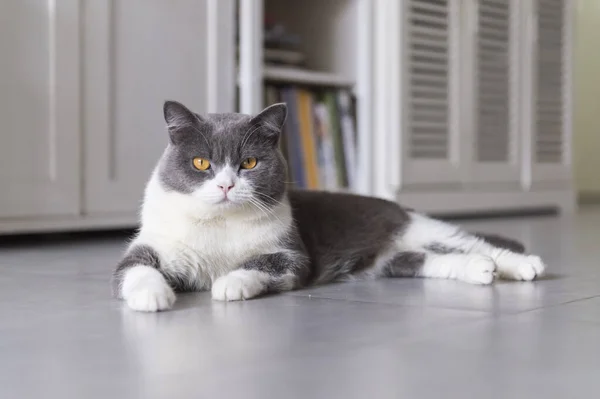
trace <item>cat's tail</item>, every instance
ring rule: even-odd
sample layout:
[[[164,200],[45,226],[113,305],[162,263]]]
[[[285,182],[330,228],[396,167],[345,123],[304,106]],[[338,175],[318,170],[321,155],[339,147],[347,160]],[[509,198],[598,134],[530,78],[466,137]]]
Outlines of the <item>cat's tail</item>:
[[[508,238],[493,234],[485,233],[473,233],[475,236],[496,247],[509,250],[516,253],[523,254],[525,253],[526,249],[524,245],[516,240]]]

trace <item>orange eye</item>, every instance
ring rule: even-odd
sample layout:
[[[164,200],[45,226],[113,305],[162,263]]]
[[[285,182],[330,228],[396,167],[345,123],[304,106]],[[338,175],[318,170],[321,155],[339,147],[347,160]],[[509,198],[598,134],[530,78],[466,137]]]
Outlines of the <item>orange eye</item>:
[[[256,166],[257,162],[257,159],[253,157],[252,157],[245,159],[241,164],[241,168],[244,169],[252,169]]]
[[[210,168],[210,162],[206,159],[198,157],[197,157],[193,159],[193,164],[195,168],[199,170],[204,171]]]

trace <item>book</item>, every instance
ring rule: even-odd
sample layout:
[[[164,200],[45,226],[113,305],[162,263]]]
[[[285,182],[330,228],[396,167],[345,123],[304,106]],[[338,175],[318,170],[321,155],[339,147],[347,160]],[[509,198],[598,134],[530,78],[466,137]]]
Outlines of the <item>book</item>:
[[[283,132],[287,146],[287,153],[290,171],[289,174],[293,180],[295,187],[300,188],[307,188],[304,170],[304,161],[302,153],[302,148],[300,135],[299,118],[297,111],[297,99],[296,90],[290,87],[286,87],[281,90],[281,99],[287,104],[288,112],[287,118]]]
[[[318,189],[320,185],[319,181],[318,164],[316,152],[314,132],[313,99],[312,93],[304,89],[297,90],[297,104],[299,119],[300,134],[301,138],[306,180],[306,187],[310,189]]]
[[[345,163],[344,148],[341,130],[340,127],[340,121],[337,108],[337,100],[334,92],[327,92],[324,96],[324,103],[326,104],[329,115],[330,127],[334,150],[338,187],[343,188],[349,187],[348,186]]]
[[[356,184],[356,176],[358,172],[356,134],[357,133],[355,99],[348,90],[343,90],[289,86],[276,86],[268,83],[265,88],[265,106],[278,102],[286,102],[288,110],[288,117],[283,129],[280,145],[288,164],[288,181],[291,180],[296,188],[307,189],[321,189],[332,191],[347,188],[354,189]]]
[[[343,150],[348,187],[352,189],[355,187],[357,162],[355,140],[355,122],[353,117],[352,104],[352,99],[348,92],[342,90],[337,93],[337,100],[341,132],[343,144]]]
[[[335,190],[339,188],[336,174],[334,149],[330,129],[330,122],[327,107],[323,102],[319,102],[314,105],[315,129],[315,134],[317,142],[318,161],[319,165],[320,179],[323,188],[327,190]]]

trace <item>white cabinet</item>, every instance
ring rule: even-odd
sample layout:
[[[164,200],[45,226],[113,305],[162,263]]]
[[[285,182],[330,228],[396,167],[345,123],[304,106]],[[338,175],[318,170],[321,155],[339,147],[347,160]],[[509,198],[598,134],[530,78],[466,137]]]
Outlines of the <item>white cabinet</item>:
[[[180,100],[199,112],[234,112],[237,89],[242,112],[254,112],[262,106],[262,84],[274,71],[262,66],[264,10],[303,36],[307,61],[333,84],[351,85],[357,98],[358,164],[357,192],[384,197],[430,212],[453,213],[551,207],[569,211],[574,207],[570,160],[572,89],[570,60],[573,0],[309,0],[300,3],[293,0],[53,0],[4,0],[0,2],[0,233],[13,232],[128,226],[135,225],[145,183],[167,141],[161,109],[164,99]],[[236,31],[240,31],[239,73],[236,78]]]
[[[410,0],[402,3],[404,8],[400,10],[404,27],[402,34],[400,49],[404,61],[400,71],[392,71],[403,75],[402,110],[404,114],[404,124],[398,127],[404,131],[401,148],[402,172],[401,180],[403,185],[459,182],[461,178],[460,149],[460,108],[453,105],[461,101],[460,73],[461,63],[459,43],[460,25],[461,21],[459,3],[448,1]]]
[[[198,112],[229,112],[234,110],[234,9],[232,0],[29,0],[2,0],[0,4],[0,122],[0,233],[90,228],[135,226],[145,184],[168,141],[162,109],[165,99],[179,100]]]
[[[109,213],[135,214],[139,208],[144,186],[167,142],[162,111],[164,99],[173,99],[183,102],[197,112],[207,112],[208,51],[207,30],[208,20],[207,1],[183,0],[168,2],[161,0],[128,0],[124,1],[86,1],[83,14],[84,44],[83,94],[84,100],[83,205],[85,214]]]
[[[428,211],[443,213],[454,213],[532,208],[557,208],[568,211],[574,208],[574,193],[571,184],[570,156],[572,91],[570,58],[573,1],[567,0],[412,0],[396,3],[391,0],[379,0],[375,13],[377,32],[382,32],[376,40],[375,69],[381,73],[373,79],[389,84],[378,85],[374,105],[378,120],[374,125],[374,136],[383,157],[376,159],[375,171],[389,169],[399,172],[387,174],[396,178],[376,184],[374,193]],[[397,145],[390,137],[401,136]],[[395,25],[404,27],[395,32]]]
[[[400,45],[405,61],[401,70],[403,77],[403,105],[404,117],[402,148],[402,182],[403,186],[439,184],[481,185],[503,183],[518,183],[521,176],[518,116],[519,106],[519,0],[486,0],[452,1],[411,0],[405,3],[401,15],[406,27]]]
[[[79,4],[78,0],[63,0],[55,2],[42,1],[2,0],[0,6],[0,218],[13,218],[39,216],[74,215],[79,212],[79,183],[80,171],[79,162],[80,124],[79,101],[79,58],[80,38]]]
[[[524,6],[525,22],[528,28],[527,43],[525,50],[531,56],[526,67],[526,74],[531,77],[531,94],[528,105],[530,111],[526,120],[527,126],[531,131],[531,184],[547,184],[551,182],[569,181],[571,177],[570,145],[572,124],[571,111],[572,104],[571,51],[573,12],[573,6],[569,0],[538,0]]]
[[[475,185],[494,185],[512,183],[518,187],[521,177],[521,154],[519,118],[519,107],[521,84],[519,79],[521,30],[519,21],[521,0],[476,0],[463,10],[464,30],[463,43],[465,44],[463,54],[464,65],[463,86],[466,90],[464,113],[464,134],[469,136],[463,149],[466,159],[464,181]]]

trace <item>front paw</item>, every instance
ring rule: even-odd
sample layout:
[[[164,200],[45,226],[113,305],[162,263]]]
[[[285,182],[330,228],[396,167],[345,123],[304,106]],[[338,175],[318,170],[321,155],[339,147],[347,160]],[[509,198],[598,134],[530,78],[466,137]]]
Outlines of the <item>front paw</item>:
[[[133,310],[147,312],[154,312],[169,309],[173,306],[176,298],[174,291],[168,284],[162,274],[152,267],[141,265],[137,265],[128,270],[124,278],[122,289],[122,296],[126,301],[128,306]]]
[[[264,291],[265,285],[263,281],[260,277],[260,272],[248,270],[235,270],[224,276],[218,278],[214,283],[212,287],[212,297],[214,300],[225,301],[235,301],[253,298]]]
[[[137,311],[148,312],[155,312],[165,310],[172,308],[176,298],[175,294],[171,288],[167,284],[160,286],[155,286],[139,287],[130,293],[127,299],[127,303],[130,308]]]

